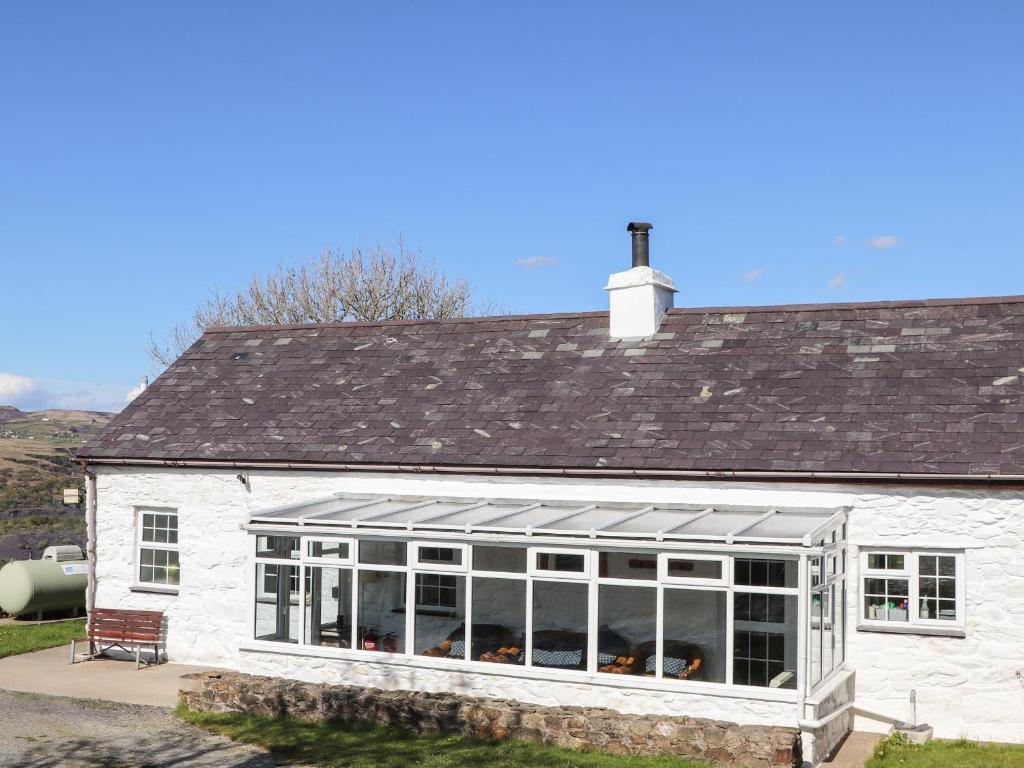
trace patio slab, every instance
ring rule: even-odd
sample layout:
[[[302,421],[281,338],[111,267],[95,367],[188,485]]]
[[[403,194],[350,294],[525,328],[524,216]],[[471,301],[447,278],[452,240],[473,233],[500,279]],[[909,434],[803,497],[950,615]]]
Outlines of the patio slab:
[[[136,672],[134,660],[107,658],[98,658],[69,665],[70,652],[68,646],[58,647],[0,659],[0,688],[12,691],[82,699],[96,699],[130,704],[171,707],[176,704],[180,676],[187,673],[205,671],[213,668],[173,663],[164,663],[157,666],[144,666]]]

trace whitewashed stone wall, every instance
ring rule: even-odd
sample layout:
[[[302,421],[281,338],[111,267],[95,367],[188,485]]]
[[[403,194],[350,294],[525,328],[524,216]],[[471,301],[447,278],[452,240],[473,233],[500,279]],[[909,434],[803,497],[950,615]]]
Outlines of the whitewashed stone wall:
[[[917,690],[919,718],[935,726],[937,736],[1024,742],[1024,688],[1015,673],[1024,669],[1024,493],[1017,491],[709,482],[552,480],[390,474],[252,471],[246,488],[232,471],[98,467],[98,530],[97,605],[165,610],[169,618],[169,653],[174,660],[222,666],[259,674],[277,674],[315,682],[356,683],[393,689],[413,686],[420,689],[517,698],[529,703],[612,707],[622,711],[689,713],[746,724],[793,725],[797,710],[794,704],[656,691],[630,691],[602,685],[557,683],[495,675],[240,651],[249,634],[247,534],[240,528],[252,511],[320,498],[335,492],[449,495],[676,503],[817,506],[851,505],[848,605],[848,664],[857,669],[857,706],[893,717],[909,718],[909,690]],[[859,601],[857,546],[952,547],[966,549],[967,639],[856,632]],[[180,515],[181,589],[177,596],[132,592],[135,550],[135,507],[175,507]],[[857,728],[885,729],[885,724],[858,717]]]

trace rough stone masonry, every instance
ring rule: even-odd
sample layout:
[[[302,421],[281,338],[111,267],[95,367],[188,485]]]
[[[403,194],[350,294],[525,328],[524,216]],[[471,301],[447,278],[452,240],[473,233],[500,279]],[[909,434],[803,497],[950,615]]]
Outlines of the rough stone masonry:
[[[576,707],[546,707],[499,699],[485,699],[448,694],[385,690],[351,686],[312,684],[278,678],[247,675],[233,672],[183,674],[179,694],[180,701],[191,710],[215,712],[240,711],[261,716],[291,716],[307,720],[386,725],[417,733],[444,733],[489,740],[520,739],[570,748],[591,748],[624,755],[674,755],[711,760],[720,765],[759,768],[770,766],[800,766],[801,760],[799,731],[795,728],[753,726],[681,716],[622,714],[609,709]]]

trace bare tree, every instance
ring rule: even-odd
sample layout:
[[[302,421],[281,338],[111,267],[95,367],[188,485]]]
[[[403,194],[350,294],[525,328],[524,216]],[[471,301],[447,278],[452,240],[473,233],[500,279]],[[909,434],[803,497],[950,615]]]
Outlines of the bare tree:
[[[175,327],[162,343],[151,337],[148,353],[155,366],[165,368],[195,341],[207,328],[220,326],[352,321],[380,321],[410,319],[440,319],[465,316],[472,306],[472,291],[464,279],[450,280],[438,271],[433,261],[426,261],[420,251],[409,250],[400,236],[394,243],[379,244],[368,250],[354,248],[348,254],[327,248],[319,258],[293,267],[280,266],[270,275],[254,275],[247,286],[229,296],[216,291],[193,312],[190,322]],[[488,313],[489,306],[478,307],[480,314]]]

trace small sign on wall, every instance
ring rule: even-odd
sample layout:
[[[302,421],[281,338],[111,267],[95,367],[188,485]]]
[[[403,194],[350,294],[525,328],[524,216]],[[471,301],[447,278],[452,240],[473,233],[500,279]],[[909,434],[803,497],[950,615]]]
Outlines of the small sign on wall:
[[[76,488],[65,488],[63,491],[63,503],[66,505],[75,505],[80,503],[81,497],[80,489]]]

